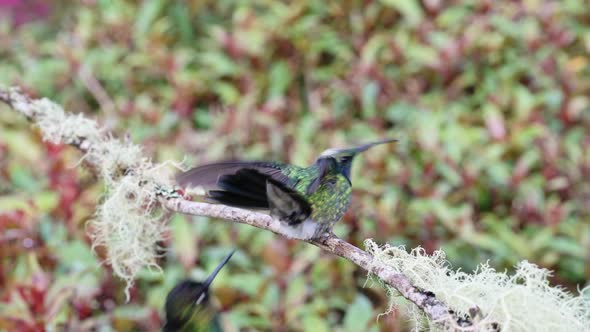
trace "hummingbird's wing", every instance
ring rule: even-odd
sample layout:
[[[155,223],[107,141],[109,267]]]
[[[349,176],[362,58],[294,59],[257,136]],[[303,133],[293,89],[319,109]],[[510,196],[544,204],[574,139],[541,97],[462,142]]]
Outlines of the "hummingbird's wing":
[[[179,175],[176,180],[180,185],[189,187],[200,186],[207,190],[207,198],[212,201],[230,206],[254,209],[269,209],[273,216],[294,226],[305,220],[311,213],[311,205],[301,194],[294,189],[292,181],[283,171],[289,165],[272,162],[249,162],[231,161],[206,165],[195,168]]]
[[[272,179],[268,179],[266,183],[266,192],[271,216],[285,222],[290,226],[296,226],[307,219],[311,215],[312,209],[310,203],[298,192],[293,189],[287,187],[283,184]]]
[[[306,191],[307,194],[309,195],[313,193],[317,190],[320,185],[322,180],[328,172],[333,159],[327,158],[321,158],[316,161],[316,164],[318,168],[318,173],[314,180],[310,183]]]
[[[217,183],[220,190],[210,190],[208,193],[208,198],[222,204],[239,207],[250,208],[270,209],[271,215],[291,225],[295,225],[305,220],[311,213],[311,207],[309,202],[299,193],[296,190],[266,174],[261,173],[256,169],[243,168],[239,170],[234,174],[227,174],[220,177]]]
[[[305,220],[311,213],[310,203],[298,192],[290,186],[290,179],[281,172],[281,164],[276,164],[257,162],[232,162],[201,166],[182,174],[177,178],[180,184],[189,186],[200,185],[208,188],[207,198],[212,201],[230,206],[255,209],[270,209],[271,215],[294,226]]]
[[[179,174],[176,178],[177,183],[184,187],[202,187],[206,190],[219,189],[218,182],[221,176],[235,174],[238,170],[245,169],[254,169],[261,173],[266,175],[282,183],[289,183],[290,179],[281,171],[288,165],[276,162],[246,161],[224,161],[200,166]]]
[[[217,182],[217,190],[209,190],[207,196],[209,199],[222,204],[238,207],[260,209],[268,209],[269,206],[265,188],[267,180],[272,177],[259,172],[255,169],[243,168],[232,174],[227,174],[220,176]]]

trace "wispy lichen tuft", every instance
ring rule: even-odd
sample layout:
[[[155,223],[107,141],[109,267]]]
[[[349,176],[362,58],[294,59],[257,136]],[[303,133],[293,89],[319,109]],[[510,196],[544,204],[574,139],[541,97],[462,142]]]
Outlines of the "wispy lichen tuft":
[[[474,309],[479,313],[475,318],[476,325],[470,328],[462,328],[461,331],[494,331],[494,322],[498,323],[502,331],[589,331],[590,323],[590,287],[587,287],[576,296],[559,287],[552,287],[549,282],[550,271],[525,261],[520,262],[516,267],[516,271],[512,274],[496,271],[487,264],[481,264],[472,274],[451,269],[442,251],[436,251],[430,256],[421,248],[415,248],[408,253],[403,246],[397,247],[387,245],[380,246],[371,240],[365,240],[366,249],[375,257],[374,265],[386,264],[396,271],[407,276],[415,286],[431,291],[442,301],[461,315],[469,315]],[[426,318],[421,311],[409,309],[415,316],[416,330],[443,331],[450,331],[453,327],[449,325],[444,326],[431,322],[425,325],[420,325]],[[390,294],[397,295],[395,289],[389,288]]]
[[[156,260],[158,256],[158,249],[157,242],[161,240],[163,232],[166,227],[166,219],[161,211],[156,208],[156,189],[153,181],[145,181],[150,175],[149,169],[143,172],[125,175],[119,178],[109,180],[108,192],[103,202],[98,208],[95,218],[90,221],[91,236],[93,240],[93,247],[102,246],[106,249],[107,255],[106,262],[110,264],[116,274],[127,282],[127,291],[132,284],[136,274],[144,267],[150,267],[159,268]]]
[[[97,210],[95,217],[89,223],[90,235],[93,241],[93,248],[100,246],[104,247],[107,253],[106,262],[111,265],[116,274],[127,282],[126,295],[130,296],[128,292],[137,273],[143,268],[159,268],[157,263],[158,249],[157,243],[162,239],[167,219],[157,203],[156,189],[172,187],[171,177],[166,168],[152,163],[149,159],[144,157],[140,147],[105,135],[98,124],[80,114],[76,115],[64,112],[63,108],[47,99],[29,100],[20,93],[18,89],[9,89],[12,107],[34,120],[41,130],[44,140],[57,144],[75,144],[87,153],[81,159],[86,160],[95,167],[106,186],[106,194]]]

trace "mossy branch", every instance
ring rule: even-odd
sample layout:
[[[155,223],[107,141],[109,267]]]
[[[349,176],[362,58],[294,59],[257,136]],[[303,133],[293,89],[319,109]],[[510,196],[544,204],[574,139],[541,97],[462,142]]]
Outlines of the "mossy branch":
[[[550,330],[555,331],[581,330],[590,325],[590,301],[582,289],[581,296],[575,297],[558,287],[551,287],[547,279],[550,272],[527,262],[520,262],[514,276],[496,272],[483,263],[474,274],[450,270],[442,252],[437,250],[431,257],[418,248],[406,253],[405,248],[376,245],[371,239],[366,241],[367,252],[331,234],[318,239],[307,241],[325,251],[346,259],[377,277],[399,294],[410,301],[427,316],[432,331],[498,331],[502,329],[520,331]],[[90,226],[90,231],[94,246],[104,246],[107,251],[107,259],[116,274],[126,280],[129,287],[140,269],[148,266],[157,267],[157,243],[166,227],[170,211],[191,215],[214,217],[253,226],[281,234],[280,223],[266,214],[220,205],[188,201],[174,187],[167,169],[144,158],[140,146],[108,136],[97,123],[82,116],[65,113],[61,107],[46,99],[30,99],[17,88],[0,89],[0,100],[39,127],[45,140],[72,145],[85,153],[83,160],[92,167],[105,182],[107,195]]]
[[[136,258],[125,252],[121,246],[112,247],[112,233],[121,232],[122,222],[113,223],[112,219],[120,219],[112,213],[125,206],[118,201],[128,200],[129,193],[136,191],[145,192],[145,188],[151,188],[154,192],[141,195],[141,200],[148,200],[148,206],[154,206],[156,195],[167,209],[176,212],[191,215],[213,217],[253,226],[281,234],[279,222],[266,214],[220,205],[189,201],[178,196],[174,190],[167,190],[163,188],[172,188],[170,182],[152,177],[152,183],[148,183],[148,179],[137,177],[129,178],[129,174],[147,173],[144,170],[152,170],[154,166],[136,153],[132,154],[139,162],[117,158],[109,158],[111,166],[105,168],[103,155],[108,153],[104,149],[105,142],[115,140],[101,133],[97,122],[84,118],[85,125],[71,123],[64,128],[54,129],[47,123],[48,119],[57,118],[63,125],[67,116],[59,106],[46,99],[37,100],[28,98],[18,88],[0,89],[0,100],[41,128],[44,138],[53,142],[73,145],[86,154],[85,161],[95,169],[101,170],[100,174],[115,186],[107,186],[111,191],[115,190],[123,191],[123,195],[117,195],[116,201],[106,200],[119,205],[99,208],[97,221],[93,227],[100,229],[93,236],[96,245],[106,246],[110,256],[109,261],[118,275],[132,283],[137,267],[148,266],[156,266],[155,255],[140,255]],[[462,326],[472,325],[455,314],[431,292],[417,288],[403,274],[397,273],[386,266],[375,265],[371,254],[331,234],[320,239],[312,240],[308,242],[328,252],[344,258],[373,274],[397,290],[403,296],[417,305],[433,321],[451,323],[460,321]],[[151,220],[124,221],[124,223],[146,224],[157,223],[149,236],[152,241],[144,242],[143,246],[151,245],[155,248],[155,243],[162,220],[153,216],[154,210],[139,214]],[[145,239],[130,237],[129,230],[125,230],[124,242],[129,248],[131,243],[145,241]],[[134,210],[137,203],[131,202],[129,210]],[[126,211],[125,216],[133,215],[133,211]],[[153,253],[148,247],[141,249]],[[102,221],[113,225],[102,225]],[[109,214],[104,218],[99,218],[104,214]],[[139,232],[147,231],[142,228]],[[119,141],[122,146],[127,145]]]
[[[386,265],[376,264],[373,260],[373,256],[361,249],[339,238],[332,233],[321,238],[305,241],[330,253],[344,258],[376,276],[387,284],[393,287],[404,297],[414,303],[429,316],[430,320],[445,322],[460,322],[464,326],[470,326],[471,322],[453,315],[447,306],[436,298],[435,293],[413,286],[409,279],[402,274],[394,271]],[[221,205],[217,205],[199,202],[188,201],[183,199],[173,198],[164,201],[164,205],[170,210],[189,215],[214,217],[248,225],[271,231],[282,236],[280,223],[267,214]]]

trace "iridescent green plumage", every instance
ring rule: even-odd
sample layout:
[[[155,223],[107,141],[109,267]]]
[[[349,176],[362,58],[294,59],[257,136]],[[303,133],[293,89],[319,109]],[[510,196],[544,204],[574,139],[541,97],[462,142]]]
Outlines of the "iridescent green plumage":
[[[300,239],[309,239],[316,238],[331,230],[334,223],[340,220],[350,205],[352,191],[350,177],[351,166],[355,155],[375,145],[396,141],[394,140],[384,140],[347,149],[330,149],[323,152],[313,165],[306,168],[278,162],[247,162],[239,161],[215,163],[195,168],[179,175],[177,179],[180,185],[189,187],[200,186],[207,190],[207,197],[212,201],[232,206],[253,209],[269,209],[271,215],[282,222],[284,234],[290,237]]]

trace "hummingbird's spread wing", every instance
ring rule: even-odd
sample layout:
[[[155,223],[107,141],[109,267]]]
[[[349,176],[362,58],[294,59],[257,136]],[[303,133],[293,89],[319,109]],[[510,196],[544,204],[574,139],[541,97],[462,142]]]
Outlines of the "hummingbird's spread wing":
[[[274,162],[265,162],[255,161],[251,162],[245,161],[226,161],[200,166],[179,174],[176,178],[178,184],[184,187],[194,187],[201,186],[206,190],[219,189],[218,180],[224,175],[231,175],[242,169],[253,169],[282,183],[289,183],[290,179],[281,170],[287,165]]]
[[[222,162],[224,163],[211,164],[198,167],[181,174],[177,178],[178,183],[184,186],[201,186],[208,190],[207,198],[215,202],[231,206],[256,209],[270,209],[271,215],[292,225],[296,225],[305,220],[311,213],[311,205],[302,195],[290,186],[291,181],[282,171],[283,164],[259,162]]]
[[[303,196],[294,189],[266,174],[261,173],[256,169],[243,168],[239,170],[234,174],[227,174],[220,177],[216,185],[222,190],[211,190],[207,193],[209,198],[219,203],[232,206],[250,208],[270,209],[271,215],[293,226],[298,224],[306,219],[311,213],[311,206]]]
[[[239,207],[265,209],[269,207],[265,189],[267,179],[271,177],[253,169],[246,168],[238,170],[235,174],[227,174],[220,176],[217,182],[217,188],[220,190],[210,190],[207,197],[213,201],[227,205]]]
[[[177,176],[177,181],[181,186],[188,187],[201,187],[207,191],[207,196],[210,200],[227,205],[246,208],[263,209],[268,209],[269,205],[266,188],[266,184],[269,179],[278,184],[288,187],[291,181],[289,177],[281,171],[287,166],[281,163],[269,162],[254,162],[228,161],[200,166],[192,169]]]

